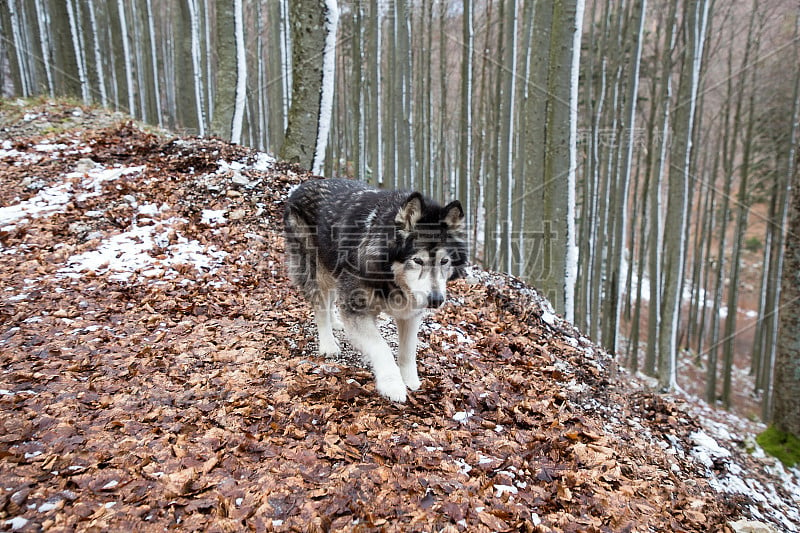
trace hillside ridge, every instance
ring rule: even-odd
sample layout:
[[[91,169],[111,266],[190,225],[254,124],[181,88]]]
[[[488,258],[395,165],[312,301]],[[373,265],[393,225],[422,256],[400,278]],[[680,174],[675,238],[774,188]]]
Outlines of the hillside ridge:
[[[746,452],[751,439],[741,434],[743,422],[695,405],[689,399],[652,394],[646,383],[617,368],[613,358],[559,318],[536,291],[515,278],[472,268],[468,277],[452,285],[450,302],[424,322],[419,357],[422,388],[400,406],[378,397],[371,376],[351,350],[347,359],[334,362],[317,357],[309,308],[287,281],[282,264],[282,203],[289,189],[310,175],[257,152],[216,139],[182,138],[153,132],[100,110],[48,103],[18,110],[13,103],[2,103],[0,141],[0,364],[0,526],[9,531],[163,529],[318,531],[745,531],[740,520],[753,520],[776,531],[798,531],[798,473]]]

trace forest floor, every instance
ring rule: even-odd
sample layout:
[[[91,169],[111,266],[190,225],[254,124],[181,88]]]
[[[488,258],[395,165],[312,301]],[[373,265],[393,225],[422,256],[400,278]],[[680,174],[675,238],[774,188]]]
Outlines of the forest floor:
[[[282,263],[282,205],[290,188],[309,176],[257,152],[213,139],[181,138],[153,132],[104,111],[67,105],[0,102],[0,529],[18,531],[200,530],[217,531],[746,531],[743,520],[758,521],[762,531],[800,531],[800,474],[764,457],[753,440],[754,424],[678,397],[660,396],[618,368],[613,358],[559,318],[535,291],[512,277],[477,270],[452,285],[450,299],[423,326],[419,359],[423,386],[402,405],[378,397],[370,374],[356,358],[328,361],[316,355],[310,309],[286,279]]]

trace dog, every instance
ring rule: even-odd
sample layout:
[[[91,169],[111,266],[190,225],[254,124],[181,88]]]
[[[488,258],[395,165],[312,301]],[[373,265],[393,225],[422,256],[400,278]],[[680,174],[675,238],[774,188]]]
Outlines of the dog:
[[[373,372],[378,393],[392,401],[405,402],[407,395],[406,388],[417,391],[421,385],[416,364],[417,335],[426,309],[437,309],[445,302],[447,281],[463,276],[467,261],[465,218],[461,203],[456,199],[443,207],[420,193],[372,189],[361,182],[345,179],[311,179],[297,186],[288,197],[284,217],[287,267],[290,279],[302,291],[313,307],[321,356],[339,355],[339,348],[332,329],[344,329],[352,346],[362,353]],[[382,311],[396,320],[399,341],[397,362],[376,324],[376,318]],[[337,302],[342,320],[336,317]]]

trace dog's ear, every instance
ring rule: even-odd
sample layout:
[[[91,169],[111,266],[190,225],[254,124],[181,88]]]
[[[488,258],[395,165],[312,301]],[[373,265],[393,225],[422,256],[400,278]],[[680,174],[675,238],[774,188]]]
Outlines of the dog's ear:
[[[405,231],[412,231],[415,226],[422,216],[424,205],[424,201],[422,195],[418,192],[414,192],[408,196],[396,215],[395,222]]]
[[[457,199],[444,207],[443,211],[444,213],[443,222],[451,229],[459,229],[463,227],[465,220],[465,215],[461,204]]]

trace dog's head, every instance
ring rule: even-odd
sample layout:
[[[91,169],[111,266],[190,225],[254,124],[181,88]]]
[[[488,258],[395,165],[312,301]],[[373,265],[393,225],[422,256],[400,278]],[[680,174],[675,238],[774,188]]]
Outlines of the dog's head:
[[[395,217],[395,223],[397,230],[397,253],[392,264],[395,282],[410,298],[415,308],[439,308],[446,299],[446,281],[463,276],[463,272],[467,262],[467,255],[465,237],[465,215],[460,202],[456,200],[442,207],[416,192],[409,195],[402,204]]]

